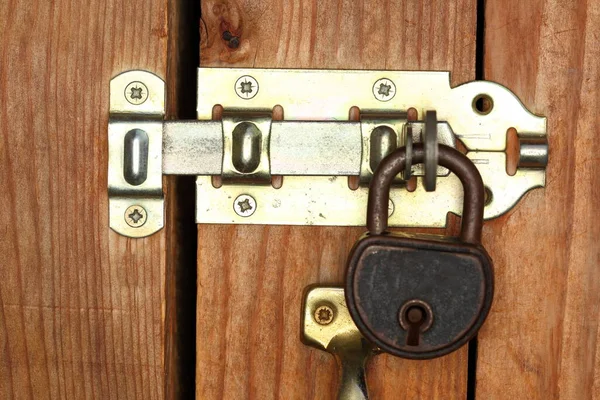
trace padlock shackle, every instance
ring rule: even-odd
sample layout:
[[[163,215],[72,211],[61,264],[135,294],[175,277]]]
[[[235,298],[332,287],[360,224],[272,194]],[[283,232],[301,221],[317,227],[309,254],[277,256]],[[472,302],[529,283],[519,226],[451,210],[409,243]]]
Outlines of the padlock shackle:
[[[464,198],[460,239],[464,242],[475,244],[480,244],[481,238],[485,200],[483,180],[478,170],[469,158],[453,148],[440,144],[438,155],[438,164],[447,168],[459,178],[464,188]],[[394,178],[404,170],[406,161],[406,149],[402,147],[385,157],[380,163],[373,175],[369,191],[367,213],[367,228],[371,234],[382,234],[388,229],[388,210],[390,186]],[[424,163],[425,155],[423,144],[414,144],[412,152],[412,164]]]

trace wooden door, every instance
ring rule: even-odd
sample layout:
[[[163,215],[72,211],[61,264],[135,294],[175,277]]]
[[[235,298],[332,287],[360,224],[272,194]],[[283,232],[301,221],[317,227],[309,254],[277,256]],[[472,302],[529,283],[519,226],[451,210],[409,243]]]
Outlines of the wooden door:
[[[305,346],[300,340],[300,313],[304,288],[312,283],[342,285],[348,251],[365,228],[293,226],[218,226],[198,225],[198,267],[196,396],[202,399],[225,398],[234,399],[336,399],[337,367],[331,355]],[[402,2],[337,0],[325,2],[305,1],[206,1],[202,2],[201,66],[231,66],[244,67],[451,70],[453,86],[475,79],[476,4],[472,1],[432,2]],[[369,370],[369,383],[373,399],[424,398],[464,399],[467,392],[467,346],[449,356],[434,360],[417,362],[385,356],[376,356]],[[226,29],[240,38],[239,47],[231,49],[221,36]]]
[[[166,79],[168,26],[166,0],[91,0],[86,2],[48,1],[2,1],[0,5],[0,236],[0,399],[161,399],[165,397],[166,343],[166,231],[138,241],[111,232],[108,225],[107,165],[108,83],[113,76],[125,70],[138,68],[151,70]]]
[[[600,3],[596,1],[512,1],[488,0],[485,7],[484,78],[509,86],[533,112],[547,116],[550,147],[550,163],[547,170],[547,188],[529,193],[510,213],[485,225],[484,241],[496,264],[496,298],[490,317],[479,336],[479,353],[477,359],[477,396],[486,399],[595,399],[600,397],[599,313],[600,309],[600,230],[597,220],[600,215],[600,201],[598,152],[600,148],[597,126],[600,119],[596,107],[599,98],[600,54]]]
[[[583,399],[599,397],[597,365],[600,248],[596,242],[600,231],[594,221],[600,210],[596,162],[598,146],[594,125],[599,115],[593,111],[598,94],[598,2],[502,1],[462,1],[440,2],[392,1],[268,2],[204,0],[200,66],[402,69],[451,70],[453,86],[477,77],[496,81],[509,87],[536,113],[548,116],[551,159],[547,174],[547,188],[527,194],[512,211],[484,226],[484,243],[495,260],[497,293],[492,313],[469,357],[466,348],[438,360],[413,362],[380,355],[368,368],[372,398],[408,399],[459,398],[508,399]],[[302,287],[311,283],[340,284],[343,280],[345,256],[362,229],[299,227],[199,226],[196,393],[198,398],[335,398],[336,369],[332,356],[303,346],[298,339]],[[230,50],[220,36],[225,29],[240,37],[240,47]],[[223,312],[214,319],[213,308]]]
[[[478,78],[496,81],[512,89],[531,111],[548,117],[550,156],[546,188],[528,193],[509,213],[484,225],[484,243],[496,265],[496,295],[492,311],[475,345],[432,361],[410,361],[378,355],[369,366],[368,379],[373,399],[600,399],[600,358],[598,348],[600,301],[600,229],[596,221],[600,214],[598,112],[600,3],[596,1],[451,0],[447,1],[379,0],[225,0],[33,1],[11,0],[0,4],[0,399],[160,399],[164,398],[233,399],[334,399],[338,372],[332,356],[301,344],[299,327],[302,291],[309,283],[342,284],[345,259],[362,228],[266,226],[198,226],[196,243],[188,235],[193,227],[193,180],[165,178],[168,228],[146,239],[127,239],[108,228],[107,167],[108,84],[112,76],[129,69],[149,69],[167,81],[169,118],[193,117],[193,86],[189,84],[201,49],[200,66],[451,70],[453,86]],[[239,46],[229,47],[221,35],[227,29],[239,38]],[[459,221],[452,217],[446,232],[455,233]],[[197,266],[197,286],[189,271]],[[200,2],[202,21],[193,11]]]

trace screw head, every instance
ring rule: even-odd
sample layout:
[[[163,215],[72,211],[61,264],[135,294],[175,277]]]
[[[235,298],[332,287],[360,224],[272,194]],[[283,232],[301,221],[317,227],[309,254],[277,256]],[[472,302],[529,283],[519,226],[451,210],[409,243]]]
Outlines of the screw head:
[[[231,40],[233,36],[231,32],[227,30],[222,33],[222,39],[226,41],[230,41]]]
[[[396,87],[393,81],[386,78],[382,78],[377,80],[374,84],[372,89],[374,97],[378,100],[384,102],[391,100],[395,96],[396,92]]]
[[[252,196],[244,194],[237,197],[234,201],[233,206],[234,210],[238,216],[244,217],[248,217],[253,215],[256,210],[257,206],[256,201]]]
[[[228,44],[228,48],[229,47],[233,49],[237,49],[239,47],[240,43],[239,37],[233,37],[229,40]]]
[[[145,209],[141,206],[137,205],[134,205],[127,208],[124,214],[124,218],[127,224],[135,229],[144,225],[147,219],[147,213]]]
[[[388,209],[388,217],[391,217],[393,214],[395,210],[395,205],[391,198],[390,200],[389,198]]]
[[[126,100],[130,103],[134,105],[141,105],[148,99],[149,93],[147,86],[143,82],[135,81],[128,84],[125,89],[124,93]]]
[[[248,75],[244,75],[237,79],[235,86],[235,91],[238,96],[243,99],[249,100],[256,96],[258,92],[259,88],[258,82],[253,77]]]
[[[335,315],[333,308],[327,305],[321,305],[315,309],[314,314],[314,318],[317,323],[321,325],[327,325],[331,323],[334,319]]]

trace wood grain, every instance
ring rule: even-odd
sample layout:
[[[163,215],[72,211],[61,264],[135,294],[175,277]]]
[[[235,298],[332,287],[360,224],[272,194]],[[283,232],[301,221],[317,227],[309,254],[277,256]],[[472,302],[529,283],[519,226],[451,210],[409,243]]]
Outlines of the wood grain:
[[[600,355],[598,338],[600,303],[600,228],[597,220],[600,215],[599,162],[600,147],[597,131],[600,120],[598,111],[600,66],[600,4],[596,1],[579,1],[561,2],[549,1],[487,0],[486,5],[485,54],[485,78],[499,82],[511,88],[532,111],[548,116],[548,131],[550,139],[550,162],[547,172],[547,188],[529,193],[508,215],[484,225],[484,242],[496,264],[496,296],[490,317],[480,334],[477,376],[477,397],[484,399],[600,399]]]
[[[305,346],[299,340],[300,313],[303,289],[310,284],[342,284],[347,253],[364,228],[252,226],[216,226],[200,225],[198,236],[198,296],[196,392],[198,399],[334,399],[337,387],[337,373],[333,356]],[[471,1],[358,1],[342,0],[323,2],[304,0],[292,2],[247,0],[243,1],[202,0],[201,66],[220,66],[322,68],[409,69],[452,70],[454,84],[474,79],[475,53],[475,3]],[[413,362],[379,355],[369,368],[369,382],[374,399],[464,399],[466,393],[467,353],[465,348],[444,358],[425,362]],[[238,49],[229,48],[221,37],[225,29],[241,38]]]
[[[110,78],[125,70],[136,68],[149,69],[164,77],[166,70],[167,25],[165,0],[105,1],[92,0],[81,4],[64,1],[4,1],[0,3],[0,205],[0,273],[0,399],[162,399],[164,395],[165,239],[160,233],[147,239],[133,240],[117,235],[108,227],[107,170],[107,140],[108,92]]]

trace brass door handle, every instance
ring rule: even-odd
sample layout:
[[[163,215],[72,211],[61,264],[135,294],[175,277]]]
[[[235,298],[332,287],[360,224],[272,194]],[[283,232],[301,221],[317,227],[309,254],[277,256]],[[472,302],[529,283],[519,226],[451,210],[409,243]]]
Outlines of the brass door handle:
[[[311,287],[305,293],[302,329],[302,338],[306,344],[321,350],[327,351],[335,356],[339,366],[340,383],[338,391],[338,400],[365,400],[369,398],[366,380],[366,365],[371,355],[375,354],[375,347],[363,337],[356,327],[347,309],[343,289],[334,287]]]
[[[346,348],[344,351],[336,353],[336,358],[340,367],[340,385],[338,393],[338,399],[343,400],[366,400],[369,398],[367,388],[365,367],[369,357],[373,352],[373,348],[371,344],[362,339],[360,345],[355,348],[350,349]],[[334,343],[332,343],[333,348],[339,347]],[[340,342],[340,347],[343,348],[344,344]]]

